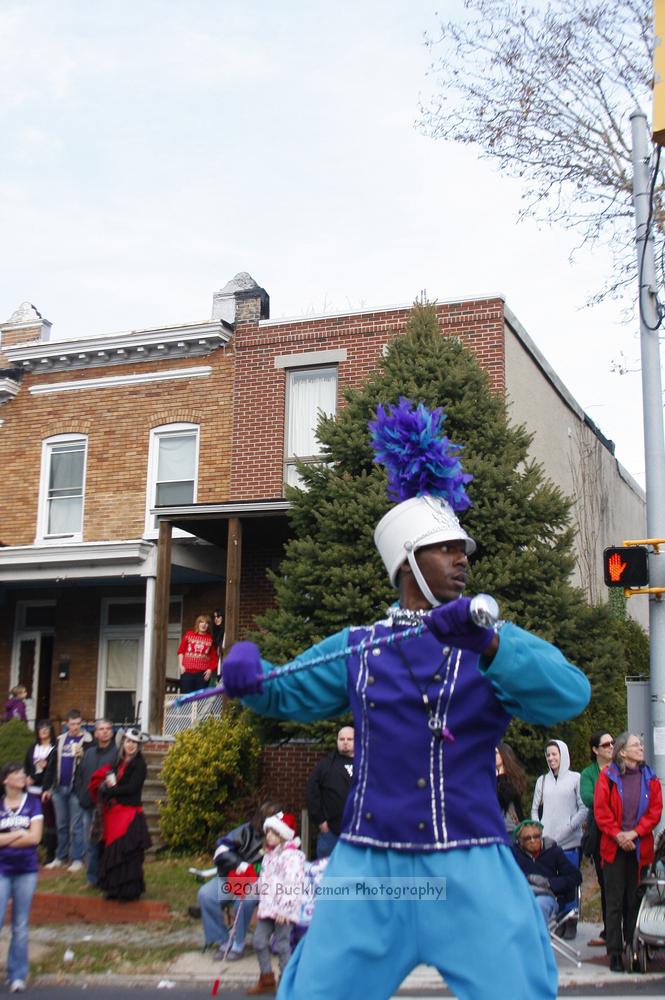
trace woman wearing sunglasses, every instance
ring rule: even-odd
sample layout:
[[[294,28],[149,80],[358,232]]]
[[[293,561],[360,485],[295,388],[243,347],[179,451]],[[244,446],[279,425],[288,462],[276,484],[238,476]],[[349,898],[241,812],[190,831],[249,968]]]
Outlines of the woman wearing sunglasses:
[[[606,907],[605,892],[600,853],[600,835],[593,812],[593,802],[595,787],[601,771],[611,763],[614,749],[614,740],[610,734],[603,730],[597,730],[591,736],[589,742],[592,763],[581,772],[580,781],[580,795],[588,811],[586,829],[582,844],[582,852],[587,857],[593,858],[598,883],[600,889],[603,929],[599,937],[589,941],[590,946],[605,947],[606,931]]]

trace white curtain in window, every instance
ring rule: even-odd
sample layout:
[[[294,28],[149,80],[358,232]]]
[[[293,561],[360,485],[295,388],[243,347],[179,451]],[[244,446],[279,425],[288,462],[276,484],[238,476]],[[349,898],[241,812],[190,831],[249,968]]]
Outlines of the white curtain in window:
[[[76,498],[62,498],[50,500],[47,533],[51,535],[77,534],[81,531],[82,515],[82,497]]]
[[[181,434],[164,435],[159,438],[159,450],[157,476],[158,482],[194,480],[195,468],[196,436],[194,433]]]
[[[155,493],[155,505],[187,504],[193,502],[196,453],[196,433],[187,432],[180,434],[167,434],[159,438],[157,478]]]
[[[320,447],[315,435],[320,410],[327,415],[334,415],[336,411],[337,377],[337,369],[320,369],[317,370],[294,371],[290,373],[288,408],[287,458],[315,456],[319,453]]]
[[[79,444],[53,447],[51,456],[49,491],[50,496],[56,496],[66,494],[80,494],[82,490],[84,457],[84,444]]]
[[[53,446],[50,455],[48,502],[48,517],[47,534],[75,534],[81,531],[85,442],[73,442]]]
[[[135,639],[116,638],[107,640],[107,672],[106,685],[107,689],[135,690],[137,685],[139,646],[139,641]]]

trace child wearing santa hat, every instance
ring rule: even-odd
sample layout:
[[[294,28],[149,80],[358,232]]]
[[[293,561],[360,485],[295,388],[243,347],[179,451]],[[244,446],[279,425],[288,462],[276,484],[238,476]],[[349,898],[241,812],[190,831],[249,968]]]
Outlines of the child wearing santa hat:
[[[291,955],[290,937],[291,927],[299,918],[302,900],[305,856],[300,849],[300,840],[296,835],[296,818],[290,813],[278,812],[264,820],[265,845],[258,885],[259,904],[257,925],[253,940],[253,947],[258,960],[260,974],[258,982],[246,992],[251,995],[275,992],[276,982],[272,968],[270,940],[273,936],[273,947],[277,954],[281,975]]]

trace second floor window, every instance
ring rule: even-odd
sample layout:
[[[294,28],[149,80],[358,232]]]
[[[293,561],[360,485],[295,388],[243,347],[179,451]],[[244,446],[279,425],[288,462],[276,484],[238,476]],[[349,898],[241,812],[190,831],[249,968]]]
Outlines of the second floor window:
[[[40,536],[45,538],[54,537],[66,537],[81,538],[82,529],[86,453],[86,438],[73,435],[64,435],[44,442],[42,473],[42,501],[40,505]]]
[[[296,458],[306,462],[316,462],[319,458],[320,446],[316,438],[316,430],[320,413],[333,417],[336,412],[337,386],[337,367],[322,367],[316,368],[290,370],[287,374],[287,418],[286,437],[285,480],[290,485],[300,485],[295,463]]]
[[[196,498],[196,487],[199,431],[197,426],[182,424],[153,429],[151,440],[148,485],[148,507],[192,504]],[[156,527],[155,520],[148,515],[147,528],[153,531]]]

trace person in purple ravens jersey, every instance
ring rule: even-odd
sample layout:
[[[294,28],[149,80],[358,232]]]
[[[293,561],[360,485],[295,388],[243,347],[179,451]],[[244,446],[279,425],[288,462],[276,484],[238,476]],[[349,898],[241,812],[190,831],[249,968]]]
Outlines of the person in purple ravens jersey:
[[[0,780],[4,787],[4,794],[0,802],[0,927],[3,923],[10,898],[13,904],[11,937],[7,960],[7,977],[11,994],[24,992],[28,971],[28,928],[30,912],[37,879],[37,846],[42,838],[43,818],[39,797],[28,793],[26,774],[21,763],[6,763],[0,772]]]

